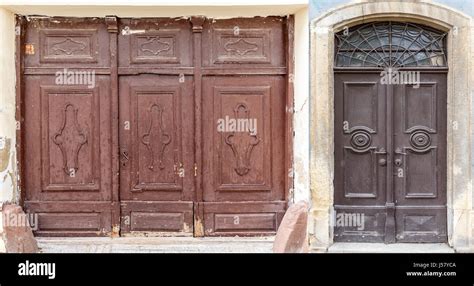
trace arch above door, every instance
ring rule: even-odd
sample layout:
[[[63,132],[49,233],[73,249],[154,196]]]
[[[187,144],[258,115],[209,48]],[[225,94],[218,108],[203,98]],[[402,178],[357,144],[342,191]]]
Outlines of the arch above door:
[[[447,61],[446,32],[440,31],[427,26],[413,23],[408,23],[388,21],[368,23],[345,29],[335,34],[335,67],[379,67],[383,68],[416,67],[447,67]]]

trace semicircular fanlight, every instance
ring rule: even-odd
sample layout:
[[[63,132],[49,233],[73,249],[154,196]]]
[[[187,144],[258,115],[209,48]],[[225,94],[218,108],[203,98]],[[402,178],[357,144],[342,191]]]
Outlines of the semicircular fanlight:
[[[446,33],[421,25],[410,23],[386,22],[372,22],[374,23],[364,24],[341,31],[335,35],[336,44],[335,63],[335,67],[380,67],[384,68],[391,67],[447,67],[446,48]]]

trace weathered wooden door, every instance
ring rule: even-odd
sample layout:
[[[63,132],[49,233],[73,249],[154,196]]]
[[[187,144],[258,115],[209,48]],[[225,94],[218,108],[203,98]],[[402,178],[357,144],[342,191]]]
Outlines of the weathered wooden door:
[[[31,18],[26,27],[22,49],[24,60],[23,78],[24,82],[23,99],[23,120],[19,125],[23,134],[24,166],[24,204],[27,211],[38,215],[38,226],[37,235],[50,236],[85,236],[108,235],[112,232],[113,219],[118,217],[118,206],[113,199],[114,175],[114,149],[112,129],[114,120],[113,99],[111,95],[111,68],[109,35],[104,19],[53,19]]]
[[[215,20],[198,17],[171,19],[167,18],[123,19],[108,17],[104,19],[70,18],[35,18],[24,25],[27,34],[20,41],[24,54],[24,104],[19,105],[25,118],[24,135],[26,209],[39,215],[39,235],[69,235],[73,236],[122,234],[127,235],[255,235],[275,233],[286,208],[286,197],[291,184],[290,154],[291,146],[291,52],[292,18],[271,17],[248,19]],[[76,81],[79,74],[90,75],[93,83]],[[64,81],[58,82],[58,74],[64,73]]]
[[[189,21],[185,19],[147,19],[139,20],[121,19],[119,28],[122,32],[119,36],[119,94],[120,116],[119,124],[120,144],[120,162],[121,234],[142,232],[147,233],[179,233],[193,235],[193,202],[195,198],[194,175],[194,82],[192,74],[193,52],[192,45],[186,44],[192,42],[192,33]]]
[[[443,242],[447,241],[446,210],[446,123],[447,97],[445,44],[443,33],[423,26],[403,23],[379,22],[359,26],[336,35],[337,43],[335,77],[335,154],[334,241],[383,242]]]
[[[335,77],[335,174],[334,182],[335,190],[335,241],[341,237],[349,241],[378,241],[384,239],[385,228],[387,195],[390,178],[387,163],[389,159],[387,151],[387,131],[387,121],[391,120],[387,116],[387,87],[379,83],[380,77],[379,73],[337,73]],[[338,219],[337,214],[364,214],[364,227],[358,231],[356,226],[337,225]]]
[[[275,233],[285,210],[285,181],[289,176],[285,164],[285,114],[287,87],[285,38],[285,22],[280,18],[266,18],[207,21],[204,26],[203,41],[203,69],[207,72],[202,84],[202,181],[203,197],[199,209],[204,219],[204,235],[243,235]]]

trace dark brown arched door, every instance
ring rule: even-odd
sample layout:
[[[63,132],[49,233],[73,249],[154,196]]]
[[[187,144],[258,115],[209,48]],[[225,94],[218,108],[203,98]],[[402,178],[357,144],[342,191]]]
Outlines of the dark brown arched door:
[[[447,241],[446,210],[446,125],[447,69],[445,33],[417,24],[386,22],[377,22],[346,29],[336,34],[335,69],[335,148],[334,241],[372,242],[443,242]]]

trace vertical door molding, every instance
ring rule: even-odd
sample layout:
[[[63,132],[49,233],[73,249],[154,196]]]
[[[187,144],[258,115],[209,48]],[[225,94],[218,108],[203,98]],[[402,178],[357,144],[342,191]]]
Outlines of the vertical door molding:
[[[120,219],[119,176],[120,169],[119,168],[119,120],[119,105],[118,82],[118,20],[116,16],[106,16],[105,20],[109,34],[110,64],[110,78],[111,76],[110,84],[111,106],[111,136],[112,150],[111,154],[112,176],[111,180],[112,190],[112,236],[116,237],[120,235]]]
[[[203,162],[202,153],[202,50],[202,38],[203,26],[206,18],[202,16],[195,16],[190,18],[192,26],[193,38],[193,45],[194,83],[195,81],[194,90],[194,142],[195,146],[194,159],[195,193],[194,218],[194,225],[195,229],[194,234],[196,237],[200,237],[204,236],[204,209],[202,204],[203,200],[202,171]]]

